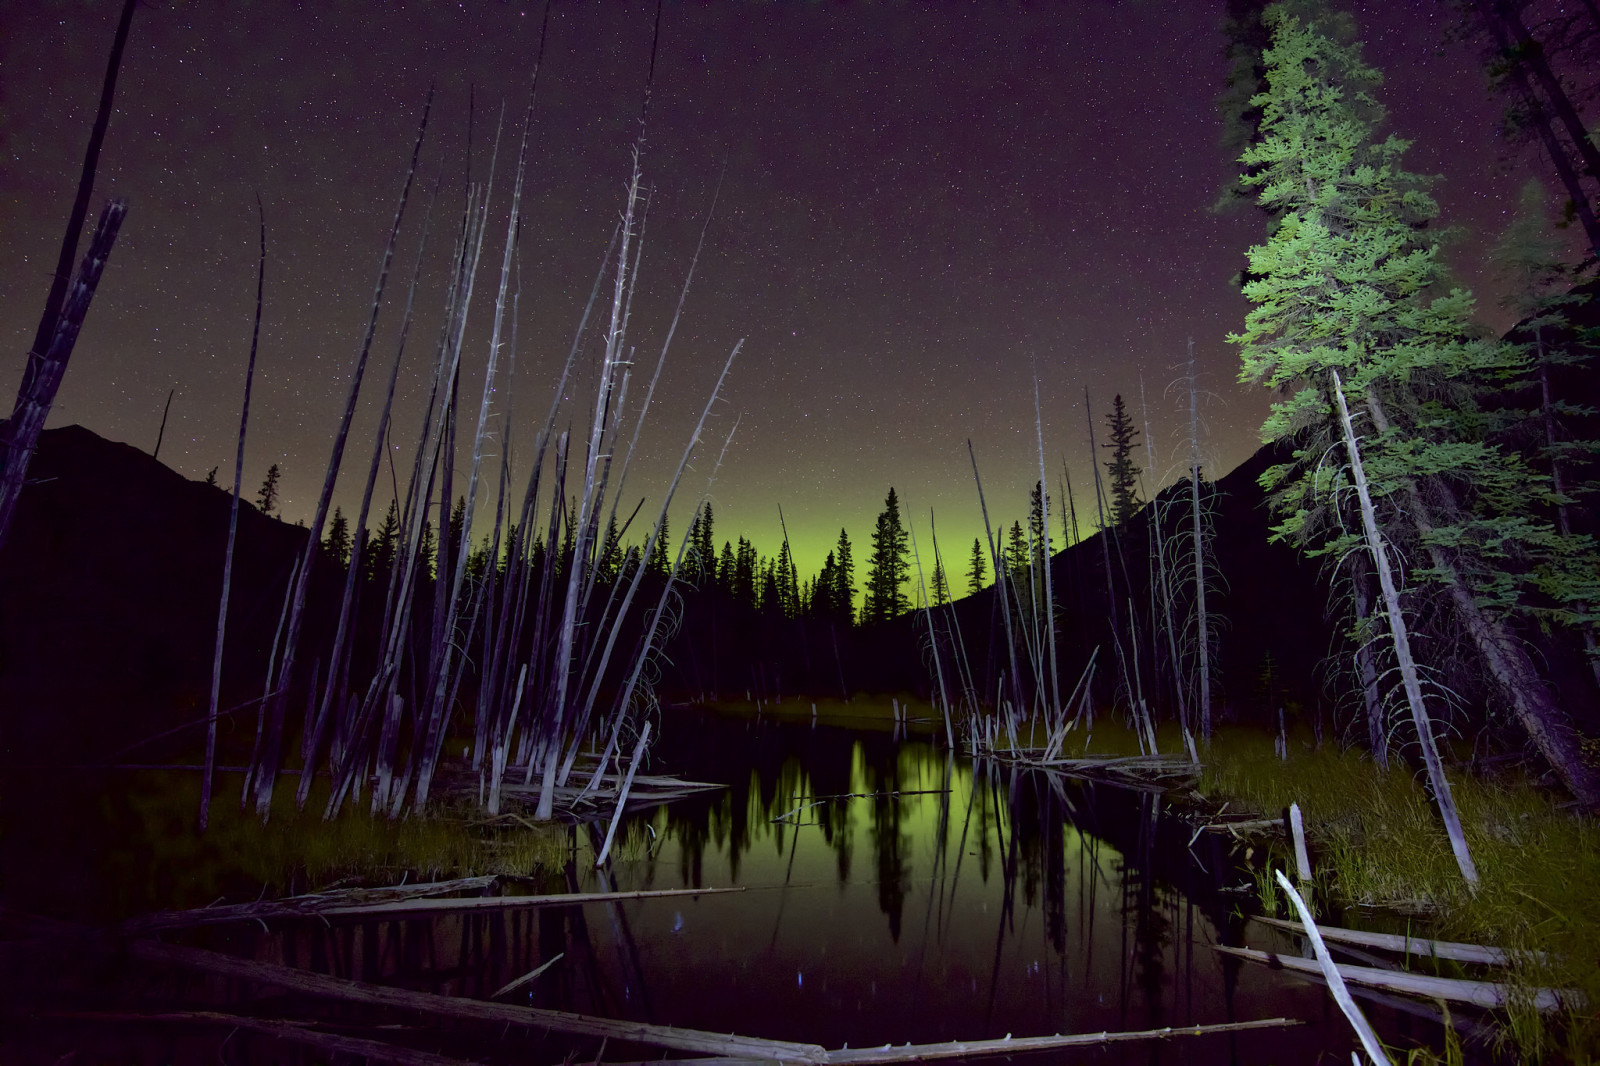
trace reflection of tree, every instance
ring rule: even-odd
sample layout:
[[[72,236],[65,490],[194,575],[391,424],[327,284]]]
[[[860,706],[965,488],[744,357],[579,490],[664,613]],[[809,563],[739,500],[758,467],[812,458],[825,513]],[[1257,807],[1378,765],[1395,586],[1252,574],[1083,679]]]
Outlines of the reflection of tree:
[[[903,798],[898,795],[901,788],[900,759],[903,751],[891,740],[886,744],[881,738],[867,738],[862,741],[860,748],[864,771],[863,789],[872,794],[871,835],[877,874],[878,901],[880,908],[888,918],[892,938],[898,943],[904,902],[910,883],[909,853],[911,849],[909,837],[903,830]]]
[[[1132,960],[1134,968],[1130,975],[1124,967],[1124,1011],[1127,1007],[1126,996],[1132,984],[1143,993],[1149,1025],[1160,1026],[1164,1015],[1163,996],[1166,973],[1165,954],[1172,935],[1171,924],[1163,908],[1165,895],[1158,885],[1154,864],[1159,826],[1156,807],[1151,796],[1143,795],[1139,804],[1134,845],[1125,855],[1122,873],[1122,916],[1125,944],[1123,958]],[[1131,946],[1125,943],[1130,933],[1133,938]]]
[[[903,905],[910,883],[909,836],[902,831],[902,798],[879,796],[873,800],[872,837],[877,868],[878,901],[881,910],[887,915],[892,938],[898,943],[900,933]]]

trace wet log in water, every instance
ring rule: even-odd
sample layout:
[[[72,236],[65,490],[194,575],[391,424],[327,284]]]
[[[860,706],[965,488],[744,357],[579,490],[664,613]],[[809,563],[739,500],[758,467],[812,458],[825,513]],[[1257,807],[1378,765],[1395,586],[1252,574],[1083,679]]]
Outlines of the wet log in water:
[[[1518,992],[1507,984],[1435,977],[1404,972],[1340,964],[1337,968],[1344,981],[1451,1002],[1463,1003],[1487,1009],[1503,1008]],[[1215,950],[1244,959],[1317,977],[1322,977],[1321,967],[1312,960],[1249,949],[1213,945]],[[1569,1007],[1581,1007],[1587,1000],[1578,990],[1534,989],[1532,993],[1532,1006],[1543,1012],[1553,1012]]]
[[[325,1031],[296,1020],[263,1018],[209,1011],[176,1011],[172,1012],[69,1012],[46,1015],[55,1020],[101,1023],[145,1025],[163,1023],[213,1025],[262,1033],[293,1043],[301,1044],[325,1053],[361,1056],[369,1062],[378,1062],[401,1066],[473,1066],[470,1061],[365,1038]]]
[[[842,1066],[883,1066],[887,1064],[940,1059],[971,1058],[1067,1048],[1217,1034],[1267,1028],[1278,1028],[1306,1024],[1300,1020],[1281,1017],[1248,1021],[1125,1032],[1105,1032],[965,1041],[953,1041],[929,1044],[886,1045],[872,1048],[829,1050],[825,1062]],[[757,1063],[770,1060],[722,1058],[670,1059],[670,1066],[753,1066]],[[660,1066],[660,1059],[649,1062],[606,1062],[602,1066]]]
[[[1318,926],[1324,940],[1422,956],[1479,964],[1499,966],[1510,965],[1520,956],[1544,962],[1544,952],[1515,953],[1496,947],[1457,942],[1439,941],[1409,936],[1323,926]],[[1270,926],[1298,933],[1304,933],[1301,923],[1259,916],[1255,920]]]
[[[570,1035],[597,1037],[726,1057],[824,1064],[829,1053],[821,1046],[702,1031],[434,994],[371,984],[203,950],[147,940],[134,940],[127,944],[127,954],[142,961],[220,975],[318,997],[447,1017],[537,1028]]]
[[[294,897],[289,899],[152,914],[130,919],[117,928],[123,934],[142,934],[203,925],[278,918],[390,917],[401,918],[444,912],[562,906],[666,897],[707,895],[744,891],[743,886],[730,888],[698,888],[542,895],[397,899],[357,902],[321,895]],[[488,882],[494,878],[469,879]]]

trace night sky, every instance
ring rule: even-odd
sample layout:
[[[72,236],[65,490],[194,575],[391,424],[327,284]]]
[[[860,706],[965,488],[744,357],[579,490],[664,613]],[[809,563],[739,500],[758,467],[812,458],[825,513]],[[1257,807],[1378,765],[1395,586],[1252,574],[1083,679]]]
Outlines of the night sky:
[[[629,486],[625,511],[643,494],[655,505],[721,364],[739,337],[746,343],[672,514],[679,534],[736,416],[742,419],[712,493],[718,543],[744,534],[775,554],[780,503],[805,577],[845,526],[863,564],[874,517],[893,484],[923,548],[931,508],[955,587],[981,522],[964,441],[973,439],[996,520],[1023,518],[1037,472],[1032,377],[1037,374],[1052,492],[1066,459],[1082,506],[1091,504],[1083,389],[1101,414],[1118,391],[1138,410],[1141,375],[1162,484],[1182,465],[1175,378],[1192,334],[1206,388],[1206,463],[1218,477],[1253,452],[1268,396],[1236,384],[1237,353],[1223,341],[1247,310],[1233,279],[1264,227],[1257,213],[1207,211],[1236,167],[1219,147],[1220,4],[1090,3],[1031,5],[666,4],[642,164],[652,193],[631,336],[647,378],[721,170],[723,190]],[[160,459],[188,477],[230,481],[254,300],[259,190],[269,228],[266,306],[243,484],[252,496],[270,463],[282,465],[284,515],[310,519],[428,85],[439,93],[338,500],[349,512],[359,496],[406,288],[433,185],[442,184],[393,435],[397,466],[408,468],[443,303],[444,264],[465,181],[469,88],[476,92],[472,175],[484,178],[502,101],[506,115],[490,232],[464,356],[463,411],[470,432],[486,357],[515,148],[544,9],[507,4],[209,4],[157,0],[137,10],[92,206],[125,195],[130,212],[51,418],[151,450],[168,390],[177,387]],[[554,4],[529,149],[516,385],[495,398],[513,404],[515,483],[623,201],[654,25],[655,4]],[[120,3],[12,1],[0,8],[0,387],[13,396],[61,242]],[[1525,171],[1507,162],[1473,48],[1443,40],[1452,15],[1443,3],[1357,6],[1368,58],[1385,71],[1392,128],[1415,141],[1409,167],[1439,174],[1444,221],[1467,231],[1449,256],[1491,325],[1502,325],[1483,252],[1507,222]],[[593,373],[573,390],[561,424],[585,425]]]

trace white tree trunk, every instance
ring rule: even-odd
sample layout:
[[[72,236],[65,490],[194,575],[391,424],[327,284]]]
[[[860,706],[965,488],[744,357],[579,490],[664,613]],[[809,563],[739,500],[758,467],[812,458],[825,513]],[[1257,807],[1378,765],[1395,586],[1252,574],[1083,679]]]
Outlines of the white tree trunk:
[[[1430,717],[1425,706],[1416,665],[1410,649],[1408,633],[1386,547],[1380,533],[1347,403],[1337,371],[1332,371],[1332,379],[1352,472],[1360,504],[1363,529],[1379,582],[1404,689],[1418,735],[1430,784],[1446,828],[1458,866],[1469,885],[1477,886],[1478,876],[1469,852],[1452,794],[1432,732]]]

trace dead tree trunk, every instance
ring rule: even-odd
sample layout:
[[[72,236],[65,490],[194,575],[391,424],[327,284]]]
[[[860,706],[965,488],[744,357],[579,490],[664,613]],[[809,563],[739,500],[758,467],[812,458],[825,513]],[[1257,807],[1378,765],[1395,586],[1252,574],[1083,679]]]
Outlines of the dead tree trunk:
[[[1360,504],[1363,530],[1379,582],[1404,689],[1416,728],[1430,784],[1461,872],[1470,886],[1477,886],[1478,876],[1469,852],[1451,790],[1433,737],[1431,720],[1424,703],[1419,674],[1410,649],[1409,636],[1386,546],[1378,528],[1375,508],[1369,490],[1351,418],[1338,374],[1333,371],[1332,382],[1345,442]]]
[[[1434,539],[1434,510],[1414,481],[1405,486],[1408,515],[1425,546],[1432,569],[1442,577],[1453,609],[1506,703],[1535,746],[1577,800],[1589,811],[1600,811],[1600,773],[1583,761],[1578,732],[1539,672],[1526,648],[1503,619],[1484,610],[1463,578],[1453,556]],[[1382,433],[1388,425],[1381,401],[1370,389],[1366,399],[1377,429]],[[1441,497],[1447,510],[1456,510],[1453,495],[1444,483],[1434,478],[1428,486]]]
[[[10,525],[31,459],[106,263],[126,213],[126,200],[117,199],[108,203],[101,214],[89,246],[55,324],[53,336],[47,348],[30,351],[16,403],[10,419],[0,426],[0,544]]]

